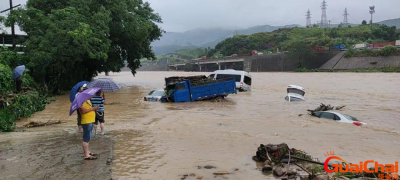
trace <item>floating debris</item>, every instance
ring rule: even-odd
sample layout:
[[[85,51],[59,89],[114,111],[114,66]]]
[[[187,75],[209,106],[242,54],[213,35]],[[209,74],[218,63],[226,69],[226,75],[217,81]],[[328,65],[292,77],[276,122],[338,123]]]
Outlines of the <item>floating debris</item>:
[[[216,169],[216,167],[215,166],[207,165],[203,167],[206,169]]]
[[[23,126],[27,128],[39,127],[52,125],[61,124],[61,121],[57,121],[55,122],[49,122],[45,123],[39,122],[31,122],[25,125]]]
[[[227,171],[218,171],[213,173],[215,175],[226,175],[231,173]]]
[[[283,179],[301,179],[322,180],[337,179],[360,178],[377,178],[379,174],[387,175],[380,168],[379,171],[381,173],[345,173],[327,174],[324,168],[324,163],[323,163],[312,157],[305,152],[294,148],[289,148],[287,144],[283,143],[281,144],[269,144],[265,145],[261,144],[258,148],[255,156],[252,157],[253,160],[257,162],[262,162],[263,164],[262,172],[268,174],[272,174],[276,177]],[[344,168],[350,164],[343,162],[342,167]],[[368,169],[372,171],[376,169],[372,167]],[[305,172],[308,174],[302,174],[299,172]],[[332,165],[328,165],[328,167],[332,168]]]
[[[312,113],[310,114],[312,114],[317,111],[324,111],[335,110],[333,109],[337,110],[340,110],[344,108],[345,107],[347,106],[337,106],[335,109],[335,107],[328,104],[329,105],[326,105],[322,103],[321,102],[320,106],[313,110],[306,110]]]

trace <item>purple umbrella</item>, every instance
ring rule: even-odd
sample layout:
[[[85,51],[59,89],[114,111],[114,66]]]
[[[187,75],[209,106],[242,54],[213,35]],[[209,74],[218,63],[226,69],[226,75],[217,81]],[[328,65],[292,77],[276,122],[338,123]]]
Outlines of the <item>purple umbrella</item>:
[[[85,102],[92,97],[99,91],[102,89],[100,88],[90,88],[78,94],[75,99],[72,103],[70,109],[69,115],[72,115],[72,113],[82,106],[84,102]]]

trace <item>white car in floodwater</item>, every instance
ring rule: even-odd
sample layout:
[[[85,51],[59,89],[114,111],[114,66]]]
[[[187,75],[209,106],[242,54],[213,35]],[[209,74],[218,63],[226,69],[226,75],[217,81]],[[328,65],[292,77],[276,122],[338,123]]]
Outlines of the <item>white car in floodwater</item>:
[[[314,115],[315,116],[319,118],[323,118],[340,122],[347,123],[351,123],[357,126],[361,126],[367,124],[362,122],[361,122],[355,118],[351,116],[335,112],[331,111],[318,111],[313,113]]]
[[[160,101],[163,95],[164,97],[165,93],[164,89],[159,89],[151,91],[148,95],[144,97],[144,101]]]
[[[305,99],[304,97],[305,93],[305,89],[303,87],[295,85],[289,85],[287,88],[287,95],[284,99],[290,102],[297,101],[304,101]]]

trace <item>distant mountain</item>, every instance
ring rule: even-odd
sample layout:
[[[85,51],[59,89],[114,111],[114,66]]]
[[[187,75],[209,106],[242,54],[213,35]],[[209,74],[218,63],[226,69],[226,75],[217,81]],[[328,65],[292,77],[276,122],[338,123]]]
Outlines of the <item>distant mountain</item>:
[[[247,35],[253,34],[261,32],[271,32],[276,30],[280,28],[287,28],[298,27],[301,25],[297,25],[293,24],[295,25],[278,26],[263,25],[251,27],[246,29],[240,30],[238,30],[238,34],[242,34]]]
[[[234,34],[234,31],[225,29],[215,28],[217,29],[197,29],[188,31],[181,33],[171,32],[167,32],[162,36],[160,40],[153,43],[152,44],[153,47],[166,46],[174,45],[185,46],[197,46],[202,47],[203,45],[216,40],[220,39],[222,40]]]
[[[166,45],[164,46],[153,46],[152,48],[154,52],[157,56],[160,55],[168,54],[169,53],[184,49],[194,49],[198,48],[197,46],[187,45],[188,46],[172,45]]]
[[[209,29],[198,29],[187,31],[182,33],[172,32],[168,32],[164,33],[160,40],[153,42],[152,44],[154,52],[158,55],[166,54],[181,49],[185,49],[206,48],[208,47],[213,48],[221,41],[236,34],[248,35],[261,32],[270,32],[276,30],[280,28],[287,28],[299,26],[300,25],[275,26],[265,25],[260,26],[256,26],[245,29],[240,29],[236,30],[219,28]]]
[[[396,18],[398,19],[392,19],[379,22],[377,23],[379,24],[383,24],[389,26],[396,26],[399,30],[400,28],[400,18]]]

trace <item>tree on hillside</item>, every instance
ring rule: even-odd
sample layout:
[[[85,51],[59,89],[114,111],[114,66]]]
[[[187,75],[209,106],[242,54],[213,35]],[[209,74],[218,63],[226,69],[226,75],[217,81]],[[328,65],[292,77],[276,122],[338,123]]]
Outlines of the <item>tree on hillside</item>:
[[[365,20],[363,20],[362,23],[362,25],[367,25],[367,21]]]
[[[6,25],[10,25],[15,21],[30,38],[25,42],[25,63],[31,70],[36,80],[61,90],[69,89],[75,83],[82,80],[89,80],[98,73],[111,71],[118,72],[124,66],[125,60],[134,75],[142,58],[155,59],[150,43],[161,36],[162,31],[155,23],[162,23],[159,15],[154,13],[149,4],[140,0],[99,1],[95,0],[28,0],[26,7],[13,11],[7,20]]]

